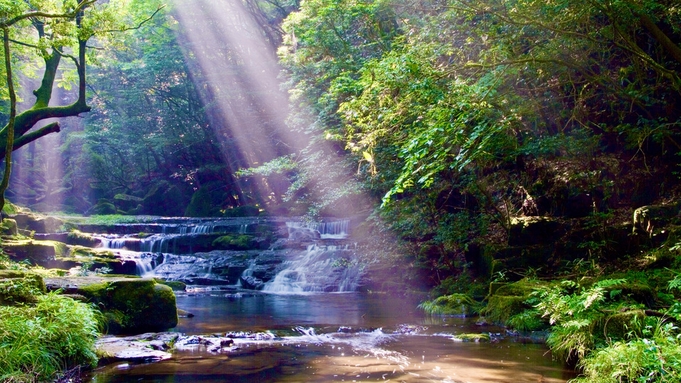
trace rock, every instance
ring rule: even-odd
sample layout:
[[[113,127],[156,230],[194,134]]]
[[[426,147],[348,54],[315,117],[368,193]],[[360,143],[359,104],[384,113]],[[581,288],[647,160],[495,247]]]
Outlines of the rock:
[[[216,354],[216,353],[234,351],[236,348],[233,339],[217,335],[205,336],[195,336],[181,337],[175,344],[175,348],[179,350],[193,350],[203,348],[205,348],[208,352]]]
[[[143,334],[138,336],[124,337],[105,336],[98,339],[95,346],[98,354],[103,355],[102,359],[109,361],[122,360],[143,363],[154,362],[169,359],[172,355],[165,351],[170,349],[175,341],[179,338],[180,334],[174,333],[161,333],[157,334]]]
[[[548,244],[553,242],[565,233],[565,225],[558,221],[549,217],[517,217],[512,219],[509,235],[509,246],[529,246],[543,244]]]
[[[256,278],[252,276],[241,276],[240,279],[242,287],[248,289],[259,290],[263,288],[264,286],[264,282],[260,279]]]
[[[17,235],[18,231],[17,224],[15,220],[10,218],[4,218],[3,220],[2,218],[2,222],[0,225],[0,234],[9,235]]]
[[[64,224],[63,220],[51,216],[46,217],[35,214],[29,214],[23,213],[21,214],[17,214],[12,217],[16,222],[19,229],[34,231],[38,233],[57,233]]]
[[[9,255],[10,259],[17,262],[23,262],[28,261],[32,264],[42,266],[46,268],[62,268],[67,269],[72,266],[65,265],[56,259],[57,251],[54,241],[43,241],[23,240],[21,241],[3,241],[3,248],[5,253]]]
[[[678,203],[675,204],[643,206],[634,210],[633,217],[633,233],[646,233],[652,237],[654,229],[659,228],[669,223],[674,219],[679,217],[680,207]]]
[[[61,288],[67,293],[84,295],[91,302],[99,306],[108,322],[108,334],[137,333],[151,331],[163,331],[176,326],[178,320],[175,296],[171,288],[148,279],[123,278],[81,277],[79,278],[59,278],[47,280],[48,288]]]

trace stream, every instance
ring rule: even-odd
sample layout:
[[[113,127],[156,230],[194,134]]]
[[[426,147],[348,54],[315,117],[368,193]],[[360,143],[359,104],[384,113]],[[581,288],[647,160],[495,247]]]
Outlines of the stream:
[[[417,308],[418,300],[379,293],[360,292],[361,272],[348,272],[353,263],[352,252],[344,247],[323,245],[323,236],[336,240],[346,236],[347,224],[328,226],[333,233],[324,233],[318,226],[314,245],[298,246],[298,250],[286,249],[278,252],[270,248],[253,253],[211,252],[201,254],[186,251],[182,254],[160,253],[170,248],[182,248],[181,243],[159,246],[159,254],[149,253],[156,244],[138,244],[126,237],[109,237],[103,247],[120,249],[122,257],[137,259],[139,273],[145,276],[169,276],[189,283],[186,291],[177,293],[177,307],[195,315],[189,318],[182,318],[172,331],[188,335],[218,335],[233,338],[234,343],[227,352],[212,353],[204,347],[176,350],[169,359],[154,363],[138,364],[119,362],[101,366],[84,377],[84,381],[95,383],[139,382],[371,382],[499,382],[503,383],[530,382],[559,383],[574,377],[575,373],[553,358],[545,345],[529,337],[520,337],[501,328],[476,323],[477,318],[430,316]],[[460,342],[452,336],[466,333],[488,333],[492,342]],[[166,227],[158,236],[196,235],[197,229],[169,232]],[[301,226],[287,223],[289,238],[300,235]],[[343,271],[339,272],[339,259],[343,259]],[[214,228],[199,229],[212,234]],[[260,284],[255,287],[249,284],[257,279]],[[231,232],[248,232],[242,228]]]
[[[273,337],[235,339],[237,350],[227,353],[213,354],[201,349],[175,352],[171,359],[155,363],[135,365],[123,362],[105,366],[94,371],[88,381],[95,383],[136,382],[356,382],[382,381],[405,382],[564,382],[575,374],[553,359],[545,346],[510,336],[501,328],[475,325],[475,318],[426,316],[416,308],[417,301],[374,294],[346,293],[291,295],[255,293],[235,290],[192,291],[177,297],[178,306],[195,314],[194,318],[182,318],[174,330],[187,334],[203,334],[248,332],[269,334]],[[452,335],[472,332],[492,333],[493,343],[455,342]]]

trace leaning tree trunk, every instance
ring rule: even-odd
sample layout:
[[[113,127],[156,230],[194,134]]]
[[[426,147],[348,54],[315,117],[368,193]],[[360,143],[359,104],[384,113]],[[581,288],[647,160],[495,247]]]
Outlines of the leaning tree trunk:
[[[16,95],[13,82],[11,63],[11,58],[9,44],[9,27],[3,27],[3,38],[4,58],[6,69],[6,77],[10,101],[10,115],[7,127],[7,137],[4,160],[5,162],[5,167],[3,177],[0,186],[0,217],[5,205],[5,192],[8,188],[11,171],[11,158],[14,139],[14,127],[16,115]]]

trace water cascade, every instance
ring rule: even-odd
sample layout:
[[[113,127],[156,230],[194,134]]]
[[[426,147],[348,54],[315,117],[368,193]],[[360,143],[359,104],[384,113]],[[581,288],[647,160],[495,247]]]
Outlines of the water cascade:
[[[320,239],[344,239],[348,237],[349,233],[349,220],[338,220],[340,221],[318,222],[285,222],[290,234],[293,231],[300,229],[308,229],[319,233]]]
[[[295,294],[306,293],[333,292],[351,292],[357,289],[361,275],[362,267],[355,259],[355,255],[353,251],[333,246],[327,246],[309,245],[306,251],[296,259],[285,262],[283,270],[278,273],[273,280],[264,285],[263,291],[273,293]]]

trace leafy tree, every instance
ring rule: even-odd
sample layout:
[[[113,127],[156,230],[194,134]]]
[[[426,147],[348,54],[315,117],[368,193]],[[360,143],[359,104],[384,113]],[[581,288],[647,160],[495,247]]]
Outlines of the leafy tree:
[[[6,143],[0,150],[0,154],[6,158],[5,180],[2,186],[7,186],[11,163],[9,153],[50,133],[58,132],[60,128],[59,122],[52,122],[33,130],[40,122],[48,119],[75,116],[91,110],[86,99],[86,73],[88,41],[98,34],[99,42],[105,41],[108,34],[126,29],[128,25],[132,25],[132,16],[128,11],[126,3],[112,2],[103,2],[99,3],[95,0],[83,0],[78,2],[70,1],[7,2],[3,4],[0,26],[4,30],[5,40],[4,48],[6,60],[5,73],[8,78],[8,84],[12,83],[10,56],[11,42],[19,51],[28,57],[21,62],[28,64],[33,60],[42,62],[43,71],[41,84],[33,93],[35,100],[32,106],[20,113],[16,113],[16,95],[12,85],[8,87],[10,102],[10,118],[8,123],[0,132],[0,141]],[[55,85],[70,89],[75,81],[77,90],[77,98],[68,105],[54,105],[52,98]],[[69,59],[73,66],[60,71],[62,59]]]

